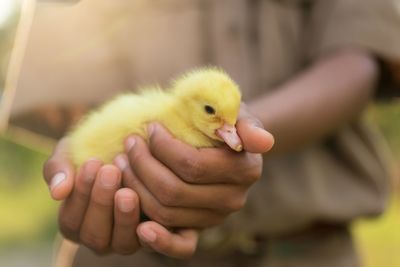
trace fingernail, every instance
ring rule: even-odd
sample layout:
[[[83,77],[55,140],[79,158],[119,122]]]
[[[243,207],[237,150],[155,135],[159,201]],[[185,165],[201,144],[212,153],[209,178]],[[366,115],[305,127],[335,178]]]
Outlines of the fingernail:
[[[136,142],[135,138],[134,137],[130,137],[126,140],[125,149],[126,147],[126,151],[130,151],[134,146]]]
[[[156,240],[157,236],[155,232],[152,230],[148,228],[141,228],[139,232],[141,237],[145,240],[144,241],[148,243],[152,243]]]
[[[126,213],[131,212],[134,208],[133,199],[131,198],[121,198],[123,199],[119,199],[119,201],[117,203],[118,207],[121,211]]]
[[[121,155],[118,155],[115,159],[115,163],[118,168],[122,171],[123,171],[127,168],[128,164],[124,156],[120,154]]]
[[[52,190],[63,182],[64,182],[66,178],[66,174],[64,172],[60,172],[56,174],[55,174],[51,180],[50,187],[51,191]]]
[[[112,174],[105,170],[103,170],[100,174],[100,181],[104,188],[113,188],[117,184],[117,180],[118,178],[116,175]]]

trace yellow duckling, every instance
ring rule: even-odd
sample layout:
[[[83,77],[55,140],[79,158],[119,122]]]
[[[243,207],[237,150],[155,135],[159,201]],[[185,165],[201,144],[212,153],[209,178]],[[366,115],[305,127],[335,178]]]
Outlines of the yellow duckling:
[[[173,82],[170,88],[165,91],[158,87],[147,88],[139,94],[127,94],[121,95],[107,103],[98,110],[93,112],[83,119],[69,135],[71,157],[74,163],[79,165],[89,158],[95,157],[109,164],[117,154],[123,151],[123,141],[130,134],[140,135],[147,140],[147,124],[153,121],[161,123],[177,138],[197,148],[219,146],[224,142],[237,152],[242,150],[241,140],[237,134],[235,126],[240,107],[241,95],[238,87],[224,71],[216,68],[204,68],[189,72]]]

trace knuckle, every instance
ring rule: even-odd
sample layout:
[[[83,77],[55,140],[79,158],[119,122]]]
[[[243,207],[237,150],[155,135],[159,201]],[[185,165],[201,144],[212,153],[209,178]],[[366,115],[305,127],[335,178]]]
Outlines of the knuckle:
[[[112,195],[93,194],[92,194],[90,202],[91,202],[91,204],[97,208],[102,209],[107,209],[107,210],[113,207],[114,205],[114,200]]]
[[[64,215],[60,215],[59,220],[60,230],[63,234],[67,236],[71,236],[76,234],[79,233],[80,227],[80,222],[77,220],[69,216]]]
[[[149,140],[149,147],[150,151],[156,153],[161,149],[165,148],[167,144],[165,144],[165,141],[163,137],[162,139],[162,136],[153,133],[150,137]]]
[[[95,179],[95,177],[96,175],[103,166],[101,162],[93,159],[93,160],[88,161],[82,166],[80,178],[78,175],[79,182],[82,184],[86,184],[84,185],[91,184]]]
[[[76,186],[78,187],[75,187],[74,196],[82,202],[88,202],[88,199],[90,199],[91,193],[90,189],[88,189],[80,187]]]
[[[205,172],[205,170],[199,160],[191,157],[185,157],[181,159],[180,165],[182,169],[182,174],[184,179],[188,182],[195,182],[200,178],[204,176]]]
[[[237,197],[229,201],[225,203],[227,203],[226,208],[227,211],[234,212],[240,211],[245,205],[246,203],[246,197]]]
[[[173,226],[175,219],[174,221],[174,217],[172,213],[169,209],[165,209],[165,208],[156,213],[155,217],[155,221],[163,225],[168,227]]]
[[[144,153],[139,153],[141,152],[137,150],[139,149],[132,149],[129,153],[129,155],[128,155],[130,163],[134,166],[140,162],[142,162],[145,156]]]
[[[252,117],[250,121],[250,123],[254,126],[259,128],[264,129],[263,122],[262,124],[261,120],[255,117]]]
[[[159,195],[159,199],[158,199],[161,204],[165,206],[172,206],[177,205],[182,197],[182,191],[181,187],[177,184],[166,184],[162,191]]]
[[[118,188],[115,187],[120,186],[118,182],[114,184],[109,186],[108,188],[96,182],[92,189],[88,192],[90,194],[90,198],[88,201],[90,207],[92,204],[93,208],[95,208],[101,210],[108,210],[114,206],[114,196],[117,189]],[[85,193],[81,194],[82,200],[85,200]]]
[[[249,183],[254,183],[258,181],[261,177],[261,168],[253,168],[249,169],[246,175],[246,179],[245,180]]]
[[[243,173],[244,175],[242,176],[244,183],[248,183],[251,184],[256,182],[261,178],[262,174],[262,161],[256,160],[255,160],[253,164],[252,164],[247,168],[245,168]]]
[[[82,244],[98,253],[102,254],[107,252],[108,247],[108,243],[107,240],[92,233],[88,232],[81,232],[80,236],[80,240]]]

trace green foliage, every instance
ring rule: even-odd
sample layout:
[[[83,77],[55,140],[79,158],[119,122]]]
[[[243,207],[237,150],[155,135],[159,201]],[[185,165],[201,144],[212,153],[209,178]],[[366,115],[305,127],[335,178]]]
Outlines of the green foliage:
[[[43,181],[41,173],[41,167],[47,156],[27,149],[0,138],[0,219],[0,230],[0,246],[6,246],[34,242],[51,240],[56,232],[56,203],[50,199],[47,187]]]
[[[399,225],[400,219],[400,193],[396,191],[391,201],[388,209],[383,216],[376,220],[362,220],[356,223],[353,229],[356,237],[356,242],[359,248],[362,260],[367,267],[386,266],[400,266],[400,258],[398,253],[400,248],[400,229]],[[380,103],[375,105],[370,108],[368,113],[369,119],[376,123],[386,138],[390,148],[395,156],[395,160],[398,164],[398,170],[400,170],[400,100],[393,100],[392,102],[386,103]]]
[[[390,147],[394,153],[398,161],[400,160],[400,100],[395,100],[389,103],[383,103],[377,104],[371,107],[368,114],[370,119],[376,122],[379,127],[386,138]]]
[[[366,267],[387,266],[400,266],[400,259],[399,255],[400,243],[400,229],[399,225],[400,219],[400,195],[396,194],[393,198],[387,212],[380,218],[376,220],[363,220],[355,224],[353,231],[356,237],[356,241],[363,261]]]

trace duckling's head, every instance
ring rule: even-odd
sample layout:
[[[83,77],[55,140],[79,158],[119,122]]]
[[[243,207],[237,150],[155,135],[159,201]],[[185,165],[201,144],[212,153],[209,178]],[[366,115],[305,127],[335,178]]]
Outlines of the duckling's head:
[[[241,99],[241,94],[237,85],[225,72],[220,69],[214,68],[203,68],[189,72],[174,82],[173,87],[173,92],[179,103],[178,106],[182,116],[194,127],[209,137],[213,139],[225,142],[234,150],[239,151],[243,148],[239,136],[237,135],[235,126],[239,112]]]

